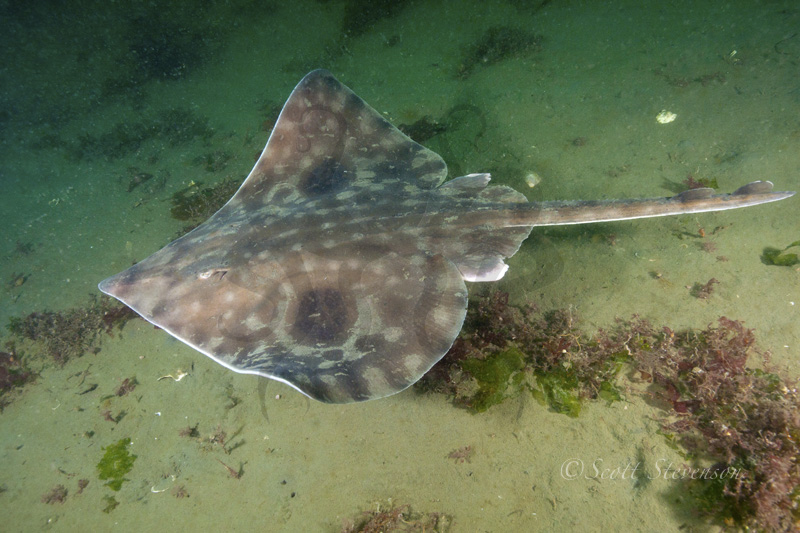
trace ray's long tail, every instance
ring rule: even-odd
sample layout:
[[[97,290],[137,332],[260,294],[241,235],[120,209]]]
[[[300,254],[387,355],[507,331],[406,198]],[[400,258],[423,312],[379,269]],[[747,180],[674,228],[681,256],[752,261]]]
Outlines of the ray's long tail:
[[[532,204],[521,204],[512,208],[508,226],[532,226],[563,225],[611,221],[726,210],[756,205],[784,199],[796,194],[792,191],[773,192],[773,184],[769,181],[756,181],[741,187],[729,194],[714,194],[714,190],[710,188],[690,189],[672,197],[645,199],[634,199],[603,201],[557,201]]]

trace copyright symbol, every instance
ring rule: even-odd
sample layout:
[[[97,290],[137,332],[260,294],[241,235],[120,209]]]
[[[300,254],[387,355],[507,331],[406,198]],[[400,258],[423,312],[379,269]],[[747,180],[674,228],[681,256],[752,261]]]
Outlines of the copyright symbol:
[[[582,473],[584,469],[584,465],[582,460],[578,459],[568,459],[561,465],[560,472],[561,476],[566,480],[573,480],[579,477]]]

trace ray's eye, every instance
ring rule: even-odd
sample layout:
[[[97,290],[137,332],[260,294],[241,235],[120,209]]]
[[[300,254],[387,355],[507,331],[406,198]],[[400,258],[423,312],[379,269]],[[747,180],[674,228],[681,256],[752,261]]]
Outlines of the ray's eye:
[[[227,274],[228,270],[227,268],[212,268],[198,273],[197,278],[202,280],[206,280],[211,278],[217,275],[219,281]]]

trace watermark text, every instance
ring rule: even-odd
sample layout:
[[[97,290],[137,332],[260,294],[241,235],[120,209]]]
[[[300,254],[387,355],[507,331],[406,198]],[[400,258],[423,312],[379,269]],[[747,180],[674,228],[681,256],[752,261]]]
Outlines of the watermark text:
[[[641,461],[615,465],[608,463],[601,458],[596,458],[587,465],[582,459],[571,458],[561,463],[560,472],[563,479],[570,481],[578,479],[605,480],[634,480],[645,479],[652,480],[656,479],[675,480],[692,479],[709,480],[737,478],[742,470],[731,466],[719,467],[694,468],[686,466],[680,466],[666,459],[658,459],[652,464],[652,468],[646,468],[645,464]]]

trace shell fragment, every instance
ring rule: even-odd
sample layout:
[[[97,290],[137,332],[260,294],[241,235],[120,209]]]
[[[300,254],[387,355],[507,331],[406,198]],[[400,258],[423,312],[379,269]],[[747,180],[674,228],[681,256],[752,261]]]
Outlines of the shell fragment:
[[[677,114],[666,110],[662,110],[656,117],[657,122],[661,124],[665,124],[673,122],[677,118]]]

